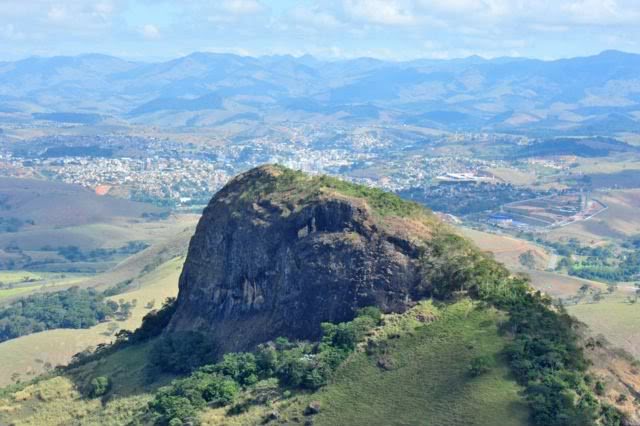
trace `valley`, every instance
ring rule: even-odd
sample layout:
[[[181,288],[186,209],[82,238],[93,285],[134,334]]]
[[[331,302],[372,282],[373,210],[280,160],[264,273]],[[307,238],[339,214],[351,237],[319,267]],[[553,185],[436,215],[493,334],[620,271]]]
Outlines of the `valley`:
[[[78,422],[82,424],[123,424],[132,420],[162,423],[195,416],[201,424],[236,425],[267,423],[305,424],[309,419],[320,425],[347,419],[349,424],[382,424],[390,421],[409,422],[419,413],[437,424],[486,424],[498,413],[514,425],[529,425],[531,416],[548,416],[541,406],[531,406],[523,396],[535,390],[514,371],[513,346],[501,330],[518,318],[517,310],[508,315],[504,309],[549,309],[541,307],[504,308],[500,300],[513,292],[527,291],[515,276],[507,283],[473,280],[473,273],[501,277],[500,267],[448,232],[462,233],[513,270],[529,273],[534,287],[563,300],[582,293],[582,299],[567,309],[593,328],[585,333],[586,347],[572,347],[573,356],[582,353],[595,359],[610,350],[619,371],[597,370],[605,390],[599,397],[604,407],[613,404],[631,418],[637,415],[632,406],[614,402],[636,386],[631,355],[614,353],[615,346],[636,355],[634,306],[622,300],[631,289],[622,285],[612,293],[604,294],[608,286],[555,272],[559,256],[545,246],[511,236],[464,228],[452,229],[422,208],[385,193],[326,177],[312,177],[280,167],[268,166],[248,172],[235,180],[214,198],[214,204],[205,211],[204,228],[199,226],[187,254],[186,243],[194,228],[185,228],[181,238],[156,242],[109,272],[90,277],[85,285],[108,289],[114,277],[136,276],[123,292],[109,297],[134,302],[132,314],[126,321],[106,322],[85,330],[49,330],[0,343],[0,358],[15,367],[0,373],[1,380],[18,382],[0,394],[0,419],[9,418],[17,425]],[[411,256],[410,246],[425,237],[434,269],[418,290],[432,295],[401,314],[362,314],[350,323],[332,327],[354,327],[357,342],[344,345],[336,333],[319,347],[292,339],[298,333],[313,333],[313,324],[300,328],[279,328],[278,311],[291,302],[266,288],[245,289],[241,296],[217,294],[237,300],[218,315],[187,291],[210,291],[196,281],[205,276],[217,276],[221,286],[228,277],[244,276],[245,284],[259,278],[229,269],[226,274],[199,273],[202,264],[189,259],[222,255],[221,260],[208,263],[215,266],[229,258],[205,245],[219,241],[214,232],[231,234],[236,241],[260,232],[276,232],[263,240],[294,247],[299,256],[323,257],[324,246],[344,252],[307,265],[311,268],[331,268],[332,281],[347,279],[352,273],[338,265],[348,258],[358,259],[368,232],[370,241],[376,241],[375,232],[394,233],[396,247]],[[113,340],[116,329],[134,329],[168,297],[175,296],[186,253],[186,264],[181,281],[181,296],[167,326],[177,339],[208,314],[214,335],[227,336],[228,351],[252,347],[257,332],[274,336],[290,333],[291,341],[275,339],[275,346],[259,346],[255,358],[276,350],[272,370],[239,361],[251,355],[238,354],[161,389],[180,373],[159,364],[157,350],[169,336],[159,336],[152,321],[114,346],[81,355],[70,368],[51,371],[52,365],[68,362],[73,352]],[[229,368],[237,355],[238,368],[257,368],[254,379],[237,377],[227,384],[232,402],[206,408],[190,395],[180,407],[162,396],[162,392],[201,392],[197,380],[217,380],[211,369]],[[302,322],[324,314],[341,321],[340,300],[321,293],[308,293],[327,302],[307,306]],[[447,263],[454,259],[469,267],[467,289],[448,288]],[[539,327],[530,332],[552,333],[539,339],[559,339],[557,345],[574,345],[572,337],[560,337],[565,326],[560,321],[552,328]],[[109,384],[107,400],[88,395],[96,378],[105,376]],[[329,376],[299,376],[290,368],[306,368],[316,362],[329,362],[315,366]],[[277,275],[288,258],[272,253],[269,278]],[[614,346],[590,346],[590,335],[604,333]],[[186,339],[171,357],[196,356]],[[268,246],[255,244],[248,259],[259,262]],[[260,313],[262,299],[275,306],[267,318]],[[239,228],[225,228],[226,220],[247,219]],[[242,259],[228,268],[255,268]],[[602,408],[600,416],[616,416],[612,408]],[[290,222],[297,236],[291,241],[286,230]],[[303,363],[286,364],[290,352]],[[447,300],[446,291],[454,291],[459,301]],[[412,242],[400,243],[410,229]],[[399,258],[390,253],[375,262]],[[254,317],[275,322],[257,325]],[[291,264],[286,280],[297,273]],[[248,324],[253,330],[233,334]],[[408,268],[389,262],[385,268]],[[233,328],[226,331],[228,318],[233,318]],[[60,347],[59,351],[43,351],[44,347]],[[620,302],[626,309],[609,309]],[[257,307],[247,311],[242,305],[246,303]],[[523,254],[529,253],[532,260],[523,262]],[[400,277],[412,272],[396,269]],[[596,304],[595,291],[604,293]],[[380,306],[394,306],[390,298]],[[48,375],[36,378],[41,371],[49,371]],[[365,299],[380,297],[371,292]],[[235,250],[231,245],[219,250]],[[22,369],[17,377],[15,366]]]
[[[435,425],[521,425],[639,425],[640,291],[640,152],[636,54],[608,51],[589,57],[545,61],[520,58],[396,61],[365,59],[322,60],[306,57],[196,53],[168,61],[143,63],[100,55],[30,59],[0,63],[0,309],[25,308],[0,323],[5,340],[0,346],[0,424],[21,425],[359,425],[416,424],[417,417]],[[57,306],[52,300],[76,289],[88,292],[92,309],[111,307],[96,325],[63,319],[75,306]]]

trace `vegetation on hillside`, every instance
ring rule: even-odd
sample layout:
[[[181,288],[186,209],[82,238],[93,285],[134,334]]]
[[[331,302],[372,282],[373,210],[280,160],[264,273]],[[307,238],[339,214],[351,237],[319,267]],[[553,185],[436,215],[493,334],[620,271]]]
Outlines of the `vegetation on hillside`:
[[[525,278],[513,275],[490,257],[444,227],[435,227],[428,244],[421,246],[419,256],[423,283],[415,289],[414,298],[430,299],[442,305],[445,313],[461,300],[469,307],[453,319],[439,312],[432,317],[421,315],[424,328],[418,326],[405,336],[413,349],[420,347],[426,363],[452,362],[450,381],[438,375],[430,387],[441,393],[446,389],[464,389],[467,384],[489,377],[495,369],[508,365],[528,404],[531,422],[537,426],[621,426],[624,420],[618,410],[597,400],[598,384],[587,372],[588,365],[575,330],[577,324],[560,308],[553,307],[549,298],[532,290]],[[387,323],[380,331],[381,313],[374,308],[363,309],[351,322],[322,325],[323,335],[319,342],[293,342],[283,339],[265,343],[250,353],[226,353],[221,358],[216,344],[197,332],[162,334],[175,310],[175,301],[169,300],[160,310],[149,312],[138,331],[119,333],[113,345],[100,347],[97,352],[80,354],[66,371],[70,374],[95,360],[98,370],[103,359],[142,346],[148,347],[146,377],[152,383],[170,373],[181,377],[156,391],[148,404],[137,409],[130,418],[173,426],[197,423],[200,412],[207,408],[224,407],[227,416],[240,416],[256,405],[265,405],[274,400],[260,392],[275,392],[279,399],[297,398],[324,389],[336,383],[336,371],[340,369],[341,377],[349,376],[351,367],[369,370],[372,358],[380,370],[393,371],[403,366],[398,352],[391,349],[402,333],[394,333]],[[311,177],[282,167],[275,177],[254,181],[243,195],[256,197],[278,191],[277,197],[294,201],[318,196],[324,191],[334,191],[343,195],[363,198],[381,215],[407,216],[427,212],[415,204],[405,202],[394,196],[327,177]],[[102,369],[91,376],[87,396],[108,399],[116,382]],[[450,410],[448,395],[431,395],[461,425],[463,415]],[[347,399],[358,399],[361,389],[351,387],[343,388]],[[495,330],[483,339],[478,331],[484,321]],[[451,327],[466,346],[461,346],[441,327]],[[402,390],[410,393],[423,387],[417,382]],[[440,341],[445,342],[442,353],[433,356]],[[505,398],[507,393],[514,398],[511,389],[495,391]],[[429,352],[424,346],[427,339],[434,339]],[[479,349],[469,335],[484,343]],[[428,364],[428,369],[446,368]],[[383,337],[375,339],[376,329]],[[460,374],[464,362],[464,379]],[[503,339],[497,339],[499,329]]]
[[[57,253],[70,262],[84,262],[89,261],[91,262],[109,260],[119,256],[135,254],[149,247],[149,244],[142,241],[130,241],[124,246],[117,248],[113,248],[109,249],[101,248],[85,251],[76,246],[65,246],[57,248]],[[52,247],[45,247],[42,249],[50,250]]]
[[[284,194],[288,197],[297,196],[302,201],[314,198],[325,192],[334,192],[347,197],[361,198],[367,202],[373,210],[381,216],[392,216],[407,217],[427,213],[428,209],[414,202],[404,200],[397,195],[378,189],[352,183],[333,177],[325,175],[311,176],[303,172],[294,170],[278,165],[270,165],[277,171],[277,175],[270,178],[252,182],[245,190],[241,197],[245,199],[254,199],[275,193]]]
[[[77,287],[72,288],[62,291],[32,295],[18,301],[0,311],[0,342],[33,333],[56,328],[88,328],[115,315],[128,316],[131,306],[125,303],[119,304],[113,301],[106,300],[104,295],[93,289],[81,289]]]
[[[383,326],[375,329],[373,335],[368,337],[364,350],[356,352],[341,366],[328,386],[304,399],[304,406],[310,401],[318,401],[322,409],[313,419],[313,424],[319,426],[340,424],[361,425],[417,424],[422,419],[428,419],[428,424],[434,426],[465,425],[492,425],[499,418],[501,426],[529,426],[527,403],[521,396],[522,388],[510,378],[507,361],[502,353],[506,343],[499,333],[499,325],[505,318],[504,314],[494,309],[484,309],[479,304],[466,300],[448,304],[424,301],[406,314],[385,316]]]
[[[587,372],[588,365],[574,329],[576,325],[575,321],[563,311],[556,311],[552,308],[551,299],[539,292],[533,293],[528,281],[521,277],[514,277],[501,265],[471,247],[467,241],[453,235],[434,240],[435,249],[425,260],[430,274],[438,273],[433,293],[442,298],[464,293],[509,313],[509,320],[502,331],[512,341],[506,351],[517,379],[525,388],[525,393],[530,406],[534,424],[541,426],[582,425],[621,425],[623,420],[617,410],[599,403],[594,392],[594,384]]]
[[[161,388],[149,405],[154,422],[173,426],[196,421],[196,413],[208,406],[219,406],[232,404],[240,390],[261,381],[276,378],[281,385],[287,388],[315,390],[327,384],[333,373],[355,348],[357,343],[362,340],[366,331],[377,325],[380,320],[380,312],[375,309],[365,309],[352,322],[336,324],[326,323],[322,325],[324,335],[318,343],[290,342],[284,338],[260,346],[255,353],[227,353],[219,363],[202,366],[186,378],[177,380],[167,387]],[[193,354],[203,363],[208,353],[210,360],[215,359],[215,352],[205,344],[204,339],[190,334],[164,337],[156,345],[154,359],[161,369],[173,372],[183,372],[186,368],[195,366]]]
[[[603,281],[611,283],[620,282],[626,282],[640,279],[640,237],[633,237],[627,240],[618,248],[611,244],[593,247],[582,245],[576,238],[571,238],[565,243],[548,241],[530,234],[523,234],[524,237],[551,248],[562,257],[557,266],[557,270],[566,272],[570,275],[586,279]]]

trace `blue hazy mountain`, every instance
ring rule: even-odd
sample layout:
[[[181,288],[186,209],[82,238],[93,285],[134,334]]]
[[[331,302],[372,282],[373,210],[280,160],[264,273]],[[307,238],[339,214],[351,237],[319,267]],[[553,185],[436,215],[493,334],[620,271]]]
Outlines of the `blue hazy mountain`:
[[[570,132],[603,133],[640,129],[640,55],[607,50],[594,56],[549,61],[521,58],[499,58],[488,60],[476,56],[452,60],[416,60],[405,62],[392,62],[369,58],[334,61],[325,61],[307,55],[302,57],[284,56],[247,57],[229,54],[197,53],[161,63],[132,62],[109,56],[93,54],[71,57],[29,58],[17,62],[0,62],[0,110],[12,116],[63,121],[66,116],[78,121],[79,113],[94,118],[140,122],[171,126],[197,126],[282,120],[293,117],[297,120],[312,120],[321,116],[335,120],[364,122],[372,120],[445,129],[529,130],[544,128]]]

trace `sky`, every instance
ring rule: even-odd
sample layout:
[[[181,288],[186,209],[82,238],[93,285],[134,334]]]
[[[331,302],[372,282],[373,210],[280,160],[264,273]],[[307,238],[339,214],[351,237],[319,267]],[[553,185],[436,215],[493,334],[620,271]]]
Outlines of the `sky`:
[[[488,58],[504,56],[520,56],[544,59],[592,55],[610,49],[640,53],[640,0],[298,0],[0,0],[0,61],[35,56],[73,55],[85,53],[103,53],[136,60],[164,60],[186,55],[196,51],[225,52],[252,56],[286,54],[297,56],[309,54],[326,59],[340,59],[366,56],[392,60],[423,58],[449,59],[477,55]]]

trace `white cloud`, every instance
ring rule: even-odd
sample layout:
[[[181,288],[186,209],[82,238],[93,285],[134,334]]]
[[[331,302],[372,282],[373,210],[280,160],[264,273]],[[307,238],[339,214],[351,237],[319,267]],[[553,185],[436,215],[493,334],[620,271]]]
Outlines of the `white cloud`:
[[[413,15],[411,2],[402,2],[394,0],[345,0],[344,5],[346,13],[357,20],[362,20],[373,24],[392,25],[410,25],[416,23],[415,15]]]
[[[144,38],[148,40],[155,40],[160,38],[161,36],[160,30],[154,25],[150,24],[147,24],[140,28],[140,33],[143,37]]]
[[[66,12],[63,6],[57,5],[52,5],[47,14],[48,20],[56,22],[63,21],[67,16]]]
[[[328,29],[337,28],[343,24],[334,15],[329,12],[316,7],[311,8],[307,7],[295,7],[289,12],[288,17],[293,23],[306,27],[313,27],[313,29]]]
[[[640,51],[640,0],[303,0],[270,1],[260,0],[0,0],[0,39],[13,41],[0,44],[0,51],[25,56],[37,51],[76,52],[136,50],[144,46],[151,55],[170,55],[207,48],[206,40],[214,40],[225,51],[249,51],[255,54],[272,52],[302,54],[309,52],[331,57],[351,57],[369,54],[381,57],[407,58],[420,56],[455,57],[467,54],[498,56],[513,53],[541,57],[582,55],[612,48]],[[142,44],[146,40],[162,39],[162,43]]]
[[[259,1],[255,0],[225,0],[222,4],[222,9],[230,13],[237,15],[250,15],[262,13],[266,11],[267,7]]]
[[[4,38],[10,40],[16,41],[24,39],[25,35],[21,32],[16,30],[15,26],[12,24],[7,24],[0,27],[0,35]]]

